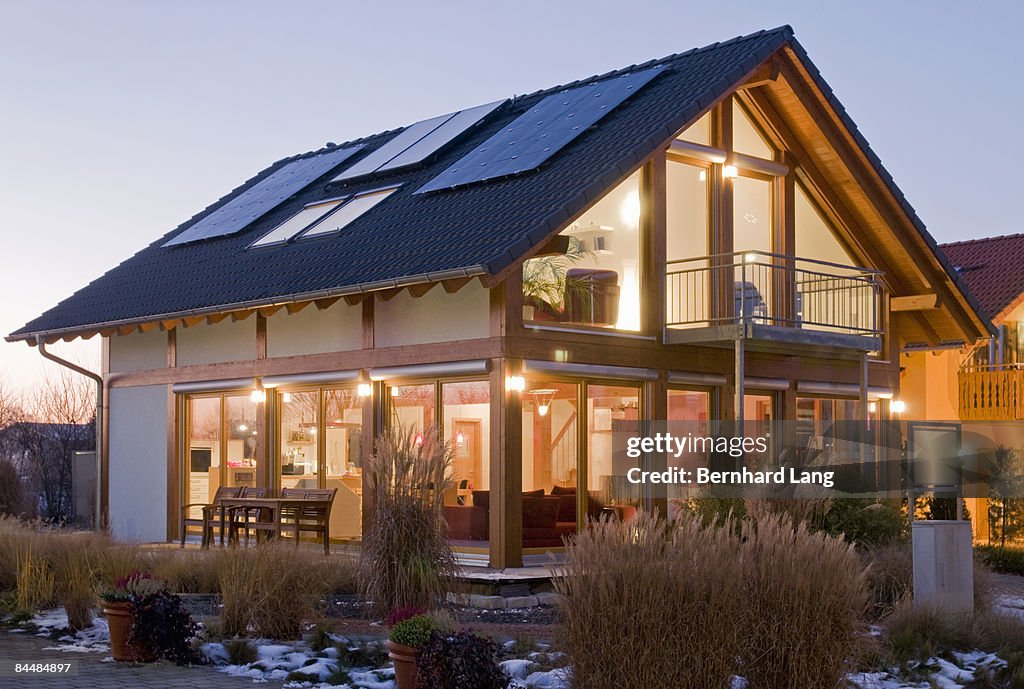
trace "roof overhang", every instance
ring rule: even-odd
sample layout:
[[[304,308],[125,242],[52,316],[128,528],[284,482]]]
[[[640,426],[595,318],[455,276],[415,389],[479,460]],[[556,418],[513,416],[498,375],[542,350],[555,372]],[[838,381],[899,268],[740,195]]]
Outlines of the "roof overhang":
[[[387,294],[389,299],[398,290],[409,289],[416,296],[420,296],[426,291],[415,291],[416,287],[444,284],[449,292],[456,291],[473,278],[485,276],[486,272],[481,265],[375,282],[280,296],[264,299],[224,304],[100,323],[93,323],[46,331],[21,332],[5,337],[8,342],[26,341],[30,346],[35,346],[37,337],[41,337],[46,344],[62,340],[69,341],[79,338],[88,339],[98,334],[106,336],[119,332],[125,334],[136,329],[146,331],[158,328],[169,329],[181,324],[186,326],[210,318],[221,318],[234,314],[248,314],[270,309],[274,310],[291,305],[315,303],[324,308],[343,298],[356,302],[369,294]]]

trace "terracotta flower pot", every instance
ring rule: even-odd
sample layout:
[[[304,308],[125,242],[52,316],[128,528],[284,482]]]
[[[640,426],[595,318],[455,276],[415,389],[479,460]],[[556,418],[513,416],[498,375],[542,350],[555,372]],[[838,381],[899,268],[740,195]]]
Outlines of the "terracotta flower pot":
[[[103,611],[108,623],[111,645],[111,655],[116,661],[129,662],[151,662],[155,660],[155,654],[150,648],[131,640],[131,634],[133,623],[133,618],[129,602],[124,601],[104,602]]]
[[[396,684],[398,689],[420,689],[421,686],[417,664],[417,660],[420,652],[419,648],[411,647],[388,640],[386,644],[389,658],[394,662]]]

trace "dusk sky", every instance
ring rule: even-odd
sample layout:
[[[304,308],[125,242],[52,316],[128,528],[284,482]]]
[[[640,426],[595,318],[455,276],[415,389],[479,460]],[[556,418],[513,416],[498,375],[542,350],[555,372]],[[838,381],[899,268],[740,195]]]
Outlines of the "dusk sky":
[[[1018,113],[1024,107],[1019,49],[1024,3],[1012,2],[672,2],[387,2],[78,2],[0,0],[0,231],[4,241],[0,277],[0,334],[6,335],[196,213],[277,159],[454,110],[527,92],[751,32],[788,23],[938,241],[1024,231],[1012,199],[1020,199],[1018,162],[1024,158]],[[26,345],[1,342],[0,376],[14,387],[27,388],[44,373],[44,360]],[[98,337],[90,342],[57,349],[98,368]]]

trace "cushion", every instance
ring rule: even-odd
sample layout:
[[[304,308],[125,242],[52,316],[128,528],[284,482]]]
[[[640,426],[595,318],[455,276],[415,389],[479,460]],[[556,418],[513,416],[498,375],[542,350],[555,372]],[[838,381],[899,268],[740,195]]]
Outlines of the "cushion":
[[[524,491],[522,494],[523,497],[540,497],[544,496],[544,488],[528,491]]]
[[[551,495],[576,495],[576,486],[552,486]]]
[[[547,529],[553,534],[557,523],[559,504],[559,500],[551,497],[531,497],[523,498],[522,524],[525,531],[529,529]]]

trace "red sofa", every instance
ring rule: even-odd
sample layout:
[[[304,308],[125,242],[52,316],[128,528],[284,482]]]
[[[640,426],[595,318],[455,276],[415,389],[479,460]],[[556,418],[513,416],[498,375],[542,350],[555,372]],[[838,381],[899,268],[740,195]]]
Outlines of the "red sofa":
[[[543,489],[525,492],[522,496],[522,547],[560,547],[564,538],[577,532],[576,488],[555,486],[547,496]],[[489,536],[489,491],[472,491],[472,505],[445,505],[445,517],[448,527],[448,537],[453,540],[487,540]],[[592,495],[588,495],[587,518],[600,519],[605,506]],[[631,506],[614,506],[617,517],[623,520],[631,519],[637,510]]]

